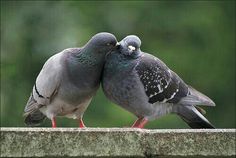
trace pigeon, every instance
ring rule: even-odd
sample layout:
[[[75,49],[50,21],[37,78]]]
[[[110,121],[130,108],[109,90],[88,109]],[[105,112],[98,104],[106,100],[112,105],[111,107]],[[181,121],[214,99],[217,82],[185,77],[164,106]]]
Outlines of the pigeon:
[[[26,105],[24,110],[25,120],[25,124],[29,126],[38,126],[46,117],[52,120],[52,127],[56,127],[56,122],[55,117],[60,116],[76,119],[78,119],[80,128],[85,127],[82,118],[85,111],[99,87],[106,54],[117,48],[117,43],[118,43],[115,36],[110,33],[103,32],[95,35],[88,41],[86,45],[80,48],[68,48],[54,55],[47,60],[39,74],[33,87],[32,92]]]
[[[106,56],[106,61],[104,67],[102,79],[101,83],[105,96],[113,102],[124,108],[138,117],[132,127],[137,128],[143,128],[147,122],[159,118],[168,114],[176,114],[182,118],[191,128],[216,128],[201,114],[205,111],[197,105],[215,106],[215,103],[209,98],[185,83],[178,75],[166,66],[164,62],[153,55],[140,51],[141,41],[136,35],[129,35],[122,40],[118,49],[113,51]]]

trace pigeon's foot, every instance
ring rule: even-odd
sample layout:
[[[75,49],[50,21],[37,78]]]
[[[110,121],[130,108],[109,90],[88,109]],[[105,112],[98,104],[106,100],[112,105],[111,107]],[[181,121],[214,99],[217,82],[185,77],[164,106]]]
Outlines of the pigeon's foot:
[[[52,124],[52,128],[56,128],[56,121],[54,116],[51,120]]]
[[[144,128],[145,124],[149,121],[145,118],[138,118],[132,126],[132,128]]]
[[[83,122],[82,118],[80,118],[79,121],[79,127],[81,128],[85,128],[86,127]]]

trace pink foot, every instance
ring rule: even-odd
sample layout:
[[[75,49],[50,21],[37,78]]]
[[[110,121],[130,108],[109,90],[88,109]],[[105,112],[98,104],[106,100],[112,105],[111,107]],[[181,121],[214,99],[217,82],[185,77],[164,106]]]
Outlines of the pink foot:
[[[80,118],[79,121],[79,127],[81,128],[85,128],[86,127],[83,122],[82,118]]]
[[[145,118],[138,118],[132,126],[132,128],[144,128],[145,124],[149,121]]]
[[[52,124],[52,128],[56,128],[56,121],[54,116],[51,120]]]

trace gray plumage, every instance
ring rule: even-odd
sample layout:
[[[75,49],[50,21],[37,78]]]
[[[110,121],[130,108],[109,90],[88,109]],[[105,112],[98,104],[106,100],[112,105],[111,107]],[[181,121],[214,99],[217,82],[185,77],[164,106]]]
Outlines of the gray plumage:
[[[25,121],[26,124],[31,126],[38,125],[46,116],[51,119],[57,116],[65,116],[71,118],[78,119],[83,117],[83,114],[96,92],[99,87],[101,76],[101,74],[105,59],[105,55],[112,50],[116,48],[117,41],[114,35],[107,33],[98,33],[90,39],[84,47],[80,48],[72,48],[66,49],[61,52],[54,55],[47,60],[37,78],[30,97],[28,101],[24,111],[26,116]]]
[[[113,51],[107,56],[104,68],[102,82],[102,86],[105,94],[110,100],[126,109],[137,116],[139,118],[144,118],[147,120],[153,120],[170,113],[178,114],[191,128],[214,128],[209,122],[195,107],[195,105],[202,105],[215,106],[215,103],[209,98],[186,84],[176,73],[171,70],[159,59],[152,55],[140,51],[141,41],[137,36],[131,35],[123,39],[120,43],[121,44],[119,50]]]

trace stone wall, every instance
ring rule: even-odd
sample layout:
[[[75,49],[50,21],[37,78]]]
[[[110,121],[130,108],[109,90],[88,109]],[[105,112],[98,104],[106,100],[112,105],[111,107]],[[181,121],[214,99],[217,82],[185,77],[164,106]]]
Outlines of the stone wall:
[[[230,157],[235,157],[235,129],[223,129],[205,130],[201,129],[197,130],[193,129],[182,129],[172,130],[170,129],[154,130],[123,128],[87,128],[83,129],[73,128],[58,128],[54,129],[50,128],[1,128],[1,157],[42,157],[46,156],[51,157],[93,157],[97,156],[126,157],[130,156],[135,157],[172,157],[185,156],[187,157],[194,156],[203,157],[201,156],[221,157],[225,156]]]

